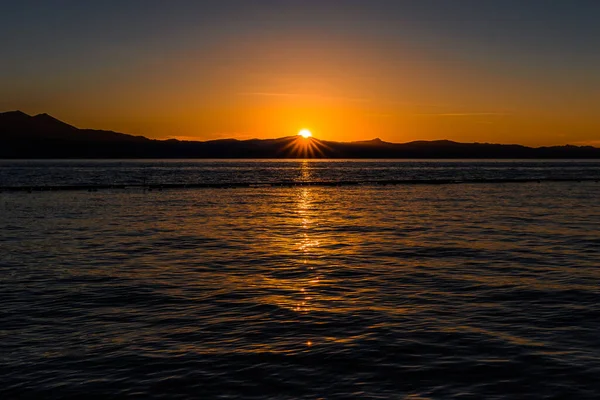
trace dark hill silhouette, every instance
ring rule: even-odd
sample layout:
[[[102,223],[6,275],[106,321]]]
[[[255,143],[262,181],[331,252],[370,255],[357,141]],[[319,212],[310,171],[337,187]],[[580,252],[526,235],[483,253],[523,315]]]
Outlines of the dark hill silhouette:
[[[297,136],[261,140],[257,139],[246,140],[224,139],[201,142],[197,141],[157,140],[110,131],[77,128],[46,114],[30,116],[20,111],[0,113],[0,158],[187,158],[374,158],[563,158],[600,158],[600,149],[589,146],[558,146],[533,148],[520,145],[507,145],[483,143],[460,143],[447,140],[427,141],[416,141],[400,144],[386,142],[379,139],[351,142],[322,141],[316,138],[304,139]]]
[[[33,121],[42,129],[51,129],[57,131],[73,131],[78,129],[73,126],[59,120],[45,113],[32,117]]]

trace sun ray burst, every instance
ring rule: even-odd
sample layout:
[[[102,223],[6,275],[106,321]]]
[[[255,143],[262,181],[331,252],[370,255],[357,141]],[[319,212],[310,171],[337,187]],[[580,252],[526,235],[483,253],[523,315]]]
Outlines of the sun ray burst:
[[[299,134],[298,136],[288,139],[291,141],[281,148],[280,153],[283,153],[285,156],[293,158],[324,158],[328,157],[328,153],[331,153],[331,148],[321,141],[311,136],[309,138]]]

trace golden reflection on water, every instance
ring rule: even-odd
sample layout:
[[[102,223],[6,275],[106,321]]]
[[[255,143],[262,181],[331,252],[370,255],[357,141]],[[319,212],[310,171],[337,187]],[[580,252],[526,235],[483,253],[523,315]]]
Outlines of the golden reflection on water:
[[[291,196],[288,203],[291,209],[283,210],[283,223],[288,234],[274,236],[272,240],[274,252],[281,254],[287,259],[287,265],[282,265],[275,273],[264,276],[262,284],[271,295],[263,297],[263,302],[300,313],[308,313],[315,310],[325,299],[320,298],[318,288],[321,282],[321,273],[318,267],[318,260],[320,240],[317,230],[319,223],[319,213],[318,204],[321,200],[319,191],[312,187],[299,187],[287,193]],[[310,181],[312,176],[310,161],[304,160],[298,164],[298,179],[302,181]]]
[[[312,171],[310,167],[310,162],[307,160],[303,160],[300,165],[300,180],[303,181],[310,181],[312,177]]]
[[[319,277],[314,274],[315,268],[309,261],[311,255],[319,246],[319,239],[314,237],[313,228],[317,225],[316,212],[314,202],[314,195],[311,188],[307,187],[300,189],[297,196],[296,211],[300,220],[299,233],[298,241],[296,245],[299,251],[300,260],[306,273],[314,278],[300,281],[299,293],[301,300],[295,304],[294,310],[300,312],[309,312],[311,309],[311,300],[313,300],[313,294],[314,288],[319,282]],[[308,166],[308,162],[304,161],[301,166],[302,176],[310,176],[310,170]]]

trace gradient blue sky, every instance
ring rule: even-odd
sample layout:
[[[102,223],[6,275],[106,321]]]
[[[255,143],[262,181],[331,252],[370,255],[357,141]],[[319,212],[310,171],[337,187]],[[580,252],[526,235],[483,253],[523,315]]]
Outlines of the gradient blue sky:
[[[77,126],[110,129],[160,138],[277,137],[292,134],[302,128],[311,128],[317,137],[338,140],[358,140],[376,137],[398,142],[420,139],[450,139],[462,141],[516,142],[533,145],[600,142],[600,1],[475,0],[339,0],[97,1],[52,0],[4,2],[0,16],[0,111],[19,109],[31,113],[47,112]]]

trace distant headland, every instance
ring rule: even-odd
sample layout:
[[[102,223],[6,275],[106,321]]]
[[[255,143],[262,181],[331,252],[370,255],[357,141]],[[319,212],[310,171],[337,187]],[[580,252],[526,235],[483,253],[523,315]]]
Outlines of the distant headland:
[[[258,158],[267,159],[288,158],[407,159],[584,159],[600,159],[600,148],[589,146],[574,146],[570,145],[532,148],[527,146],[483,143],[460,143],[447,140],[429,141],[417,141],[399,144],[386,142],[379,139],[355,142],[335,142],[297,136],[291,136],[274,139],[258,139],[244,140],[228,139],[204,141],[157,140],[110,131],[77,128],[46,114],[31,116],[20,111],[0,112],[0,159],[74,159],[107,158],[111,159],[128,158],[220,158],[225,159]]]

